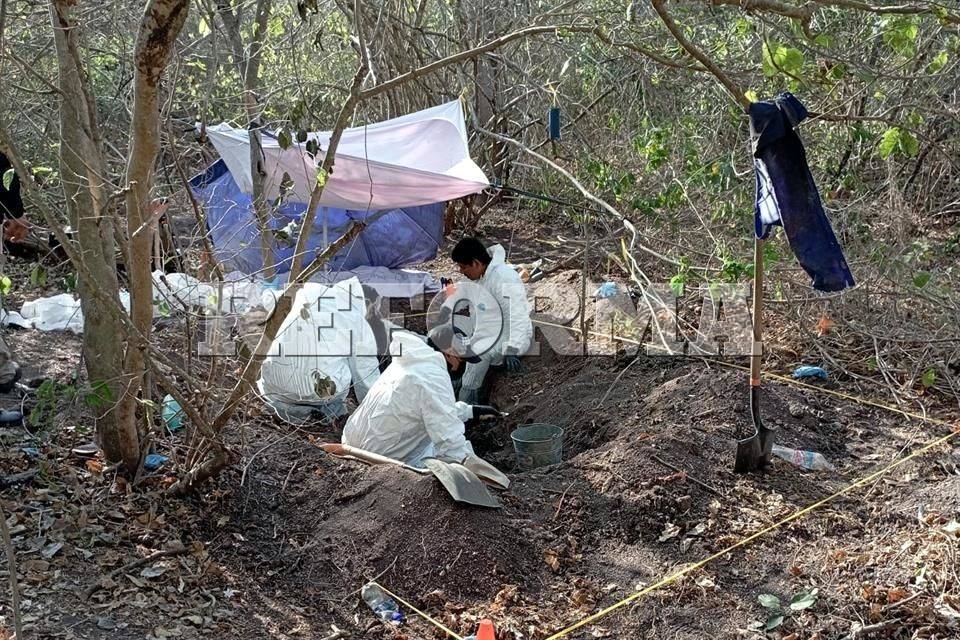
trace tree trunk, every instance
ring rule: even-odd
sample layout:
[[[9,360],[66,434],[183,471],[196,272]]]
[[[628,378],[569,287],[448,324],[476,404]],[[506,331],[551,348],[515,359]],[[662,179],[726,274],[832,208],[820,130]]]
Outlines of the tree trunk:
[[[173,45],[187,17],[189,0],[149,0],[141,20],[135,52],[134,97],[128,162],[126,170],[126,191],[127,233],[130,259],[127,268],[131,297],[131,318],[135,330],[148,340],[152,328],[153,294],[150,258],[152,241],[157,224],[150,202],[154,167],[160,144],[160,81],[169,60]],[[130,340],[123,365],[126,383],[117,408],[117,419],[124,429],[136,432],[138,399],[145,371],[145,352]],[[135,460],[124,459],[129,471],[135,471],[139,462],[139,448]]]
[[[116,270],[114,229],[107,196],[106,172],[99,140],[98,121],[87,77],[82,66],[78,43],[79,35],[71,0],[51,0],[50,12],[58,61],[60,100],[60,170],[70,222],[77,231],[80,259],[87,268],[79,271],[78,291],[84,316],[83,355],[90,384],[94,391],[92,404],[97,413],[96,428],[99,442],[108,460],[136,465],[139,457],[139,440],[135,423],[120,422],[114,401],[121,396],[123,384],[122,367],[124,349],[122,324],[91,294],[91,289],[98,288],[119,303],[119,287]]]

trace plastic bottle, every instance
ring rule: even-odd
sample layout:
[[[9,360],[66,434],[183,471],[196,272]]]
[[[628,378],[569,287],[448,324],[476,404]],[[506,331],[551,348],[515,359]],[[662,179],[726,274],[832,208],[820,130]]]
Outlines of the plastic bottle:
[[[403,622],[403,616],[400,612],[398,604],[390,597],[375,583],[368,583],[362,588],[361,593],[362,598],[370,608],[383,622],[391,624],[398,625]]]
[[[179,404],[172,396],[168,394],[163,398],[162,405],[162,419],[165,426],[171,432],[176,430],[182,427],[183,410]]]
[[[815,452],[803,450],[797,450],[774,445],[772,451],[773,454],[797,466],[808,470],[817,471],[825,470],[832,471],[836,470],[834,466],[825,458],[820,454]]]

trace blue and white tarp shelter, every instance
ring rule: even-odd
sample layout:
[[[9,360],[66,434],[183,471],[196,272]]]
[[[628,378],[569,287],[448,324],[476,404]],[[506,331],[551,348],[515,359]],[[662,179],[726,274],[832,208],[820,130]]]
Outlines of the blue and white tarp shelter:
[[[353,220],[367,220],[371,224],[329,263],[329,268],[338,270],[365,267],[399,268],[434,258],[442,238],[444,202],[481,191],[490,184],[482,170],[470,159],[464,118],[459,100],[375,124],[345,129],[337,150],[333,172],[327,179],[310,237],[305,265],[329,242],[335,241]],[[251,198],[250,142],[247,131],[224,123],[206,130],[221,159],[191,181],[191,188],[204,209],[216,258],[228,268],[254,275],[262,269],[261,242]],[[279,232],[274,252],[280,274],[289,270],[301,218],[309,201],[331,132],[316,132],[306,138],[317,142],[320,151],[314,156],[307,152],[307,142],[292,144],[283,150],[275,136],[262,135],[264,191],[272,205],[270,227]]]

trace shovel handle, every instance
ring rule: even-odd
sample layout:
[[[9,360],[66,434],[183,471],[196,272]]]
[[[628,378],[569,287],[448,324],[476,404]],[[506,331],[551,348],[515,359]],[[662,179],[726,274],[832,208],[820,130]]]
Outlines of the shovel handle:
[[[751,350],[751,386],[760,386],[761,354],[757,352],[763,339],[763,317],[762,313],[764,284],[763,279],[763,249],[764,241],[760,238],[755,238],[754,255],[754,275],[752,321],[753,319],[753,338],[754,344]]]
[[[374,464],[387,464],[397,466],[421,474],[429,474],[429,470],[418,468],[407,464],[401,461],[345,444],[323,444],[319,447],[330,454],[341,456],[351,456],[364,461]]]

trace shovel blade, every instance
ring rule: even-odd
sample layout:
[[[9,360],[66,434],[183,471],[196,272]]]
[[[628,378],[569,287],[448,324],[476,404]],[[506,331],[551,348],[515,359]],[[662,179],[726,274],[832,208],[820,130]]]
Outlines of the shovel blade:
[[[734,470],[737,473],[746,473],[758,470],[763,466],[760,434],[756,432],[753,436],[740,440],[738,440]]]
[[[462,464],[485,482],[503,490],[509,489],[510,481],[508,477],[487,461],[472,453],[466,457]]]
[[[482,480],[475,474],[461,464],[450,463],[435,459],[425,459],[424,464],[437,478],[455,501],[490,508],[500,508],[501,504],[491,493]]]
[[[759,398],[759,387],[751,387],[751,395],[750,412],[755,431],[750,437],[738,440],[734,471],[738,473],[745,473],[763,469],[770,461],[775,438],[775,429],[770,429],[763,424],[760,413]]]

